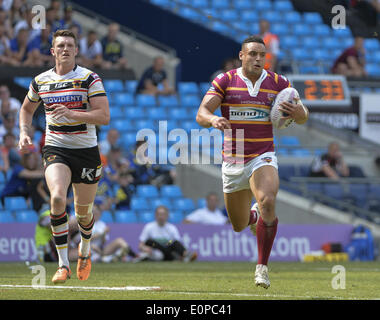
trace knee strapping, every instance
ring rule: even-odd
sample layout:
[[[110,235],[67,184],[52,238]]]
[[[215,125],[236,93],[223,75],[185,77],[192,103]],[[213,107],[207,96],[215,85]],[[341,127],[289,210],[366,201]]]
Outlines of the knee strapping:
[[[78,219],[87,218],[87,217],[92,215],[93,203],[87,204],[84,205],[75,203],[74,206],[75,211],[75,215]]]

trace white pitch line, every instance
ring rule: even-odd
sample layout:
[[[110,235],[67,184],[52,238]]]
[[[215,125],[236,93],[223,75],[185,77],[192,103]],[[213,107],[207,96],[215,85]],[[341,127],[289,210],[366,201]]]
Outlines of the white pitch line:
[[[135,286],[117,287],[96,287],[74,286],[43,286],[21,285],[0,285],[0,288],[11,289],[23,288],[30,289],[70,289],[88,291],[106,290],[113,291],[158,291],[164,293],[172,294],[195,295],[203,295],[218,296],[227,295],[239,297],[248,297],[275,298],[279,299],[283,298],[304,299],[324,299],[347,300],[380,300],[380,298],[365,298],[349,297],[327,296],[290,295],[278,294],[265,294],[243,293],[233,293],[211,292],[198,292],[192,291],[188,292],[180,291],[168,291],[164,290],[160,287],[139,287]]]
[[[86,290],[93,291],[100,290],[121,291],[148,291],[161,290],[161,288],[159,287],[139,287],[135,286],[117,287],[96,287],[74,286],[49,286],[47,285],[43,286],[35,285],[37,286],[27,285],[0,285],[0,288],[21,288],[42,289],[71,289]]]

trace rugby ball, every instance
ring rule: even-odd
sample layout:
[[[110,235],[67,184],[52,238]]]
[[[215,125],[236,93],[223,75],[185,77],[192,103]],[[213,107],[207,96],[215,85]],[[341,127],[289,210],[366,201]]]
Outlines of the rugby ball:
[[[285,114],[281,111],[279,109],[281,103],[285,101],[287,101],[291,103],[296,103],[298,102],[294,99],[299,97],[299,95],[296,89],[292,88],[286,88],[279,92],[276,97],[273,103],[270,114],[270,119],[274,128],[279,129],[283,129],[288,127],[294,120],[292,119],[283,119],[281,118],[288,115],[286,114]]]

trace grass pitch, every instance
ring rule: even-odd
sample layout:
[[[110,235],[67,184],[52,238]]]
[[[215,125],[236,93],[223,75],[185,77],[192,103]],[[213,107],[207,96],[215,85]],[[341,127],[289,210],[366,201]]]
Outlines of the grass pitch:
[[[4,299],[73,300],[90,299],[109,300],[211,300],[320,300],[363,299],[367,300],[380,299],[380,268],[377,262],[346,262],[341,264],[345,269],[345,289],[333,289],[334,276],[342,276],[336,283],[342,284],[343,274],[332,273],[333,266],[338,263],[287,263],[271,262],[269,267],[271,286],[268,290],[254,286],[253,277],[255,264],[247,262],[197,262],[185,264],[178,262],[142,262],[137,264],[127,263],[103,264],[93,264],[92,272],[90,278],[85,282],[77,280],[75,271],[76,263],[72,263],[72,278],[62,285],[53,287],[51,279],[57,268],[56,263],[47,263],[43,265],[46,269],[46,289],[36,289],[32,287],[32,279],[38,274],[33,274],[31,269],[27,267],[25,263],[0,263],[0,300]],[[160,287],[160,290],[147,291],[133,290],[124,290],[126,286],[147,287]]]

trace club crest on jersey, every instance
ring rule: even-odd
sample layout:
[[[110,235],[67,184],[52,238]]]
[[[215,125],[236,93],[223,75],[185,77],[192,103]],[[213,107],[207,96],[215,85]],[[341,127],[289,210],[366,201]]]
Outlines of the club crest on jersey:
[[[79,80],[75,80],[74,82],[73,80],[73,88],[80,88],[82,83],[83,82]]]

